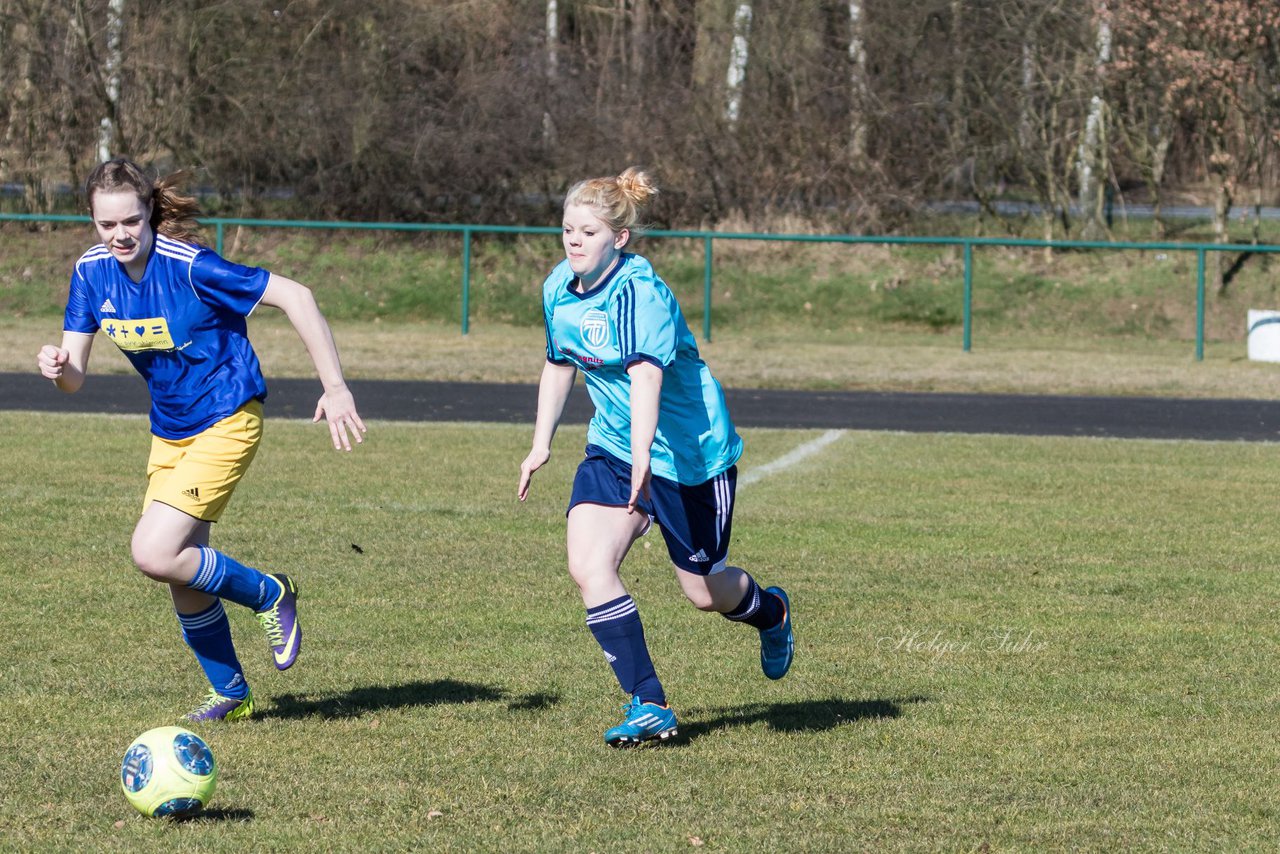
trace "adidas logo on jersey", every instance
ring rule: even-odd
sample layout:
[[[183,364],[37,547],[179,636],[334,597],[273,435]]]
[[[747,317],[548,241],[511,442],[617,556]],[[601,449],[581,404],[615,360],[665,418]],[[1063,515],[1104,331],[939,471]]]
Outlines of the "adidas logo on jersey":
[[[182,494],[194,500],[199,500],[199,491],[198,487],[192,487],[182,491]]]
[[[116,309],[109,298],[107,298],[99,309],[100,313],[116,313]]]
[[[699,549],[698,552],[690,556],[689,560],[696,563],[707,562],[710,560],[704,549]]]

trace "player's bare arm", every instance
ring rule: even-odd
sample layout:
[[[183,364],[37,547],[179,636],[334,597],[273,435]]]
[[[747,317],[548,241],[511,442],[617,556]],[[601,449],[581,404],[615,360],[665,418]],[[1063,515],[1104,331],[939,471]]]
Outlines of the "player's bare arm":
[[[313,421],[327,420],[335,449],[351,451],[351,439],[361,444],[367,430],[356,409],[354,398],[346,384],[331,329],[321,313],[310,289],[291,279],[272,273],[263,295],[261,303],[282,310],[289,319],[312,359],[324,389],[313,416]]]
[[[569,365],[561,365],[548,361],[544,365],[540,380],[536,420],[531,450],[521,465],[521,473],[517,493],[520,501],[524,501],[527,497],[532,475],[550,459],[552,442],[576,377],[576,367]]]
[[[42,376],[52,381],[59,390],[69,393],[77,392],[83,384],[94,336],[79,333],[65,332],[60,346],[49,344],[44,345],[37,355],[37,366]]]
[[[628,513],[634,513],[640,496],[648,497],[649,490],[651,450],[657,427],[663,376],[662,369],[647,361],[637,361],[628,368],[631,385],[631,437],[632,475],[631,494],[627,505]]]

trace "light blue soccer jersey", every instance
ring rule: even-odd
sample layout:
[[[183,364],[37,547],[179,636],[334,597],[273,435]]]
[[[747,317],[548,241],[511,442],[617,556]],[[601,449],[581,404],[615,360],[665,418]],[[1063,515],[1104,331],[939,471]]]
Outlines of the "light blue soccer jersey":
[[[63,329],[70,332],[92,334],[101,329],[116,344],[147,383],[151,399],[151,429],[155,435],[168,439],[189,438],[229,415],[251,399],[265,400],[267,392],[259,361],[248,340],[246,319],[264,294],[270,275],[268,271],[231,263],[210,250],[157,234],[141,282],[134,282],[104,244],[90,249],[77,261],[71,279]]]
[[[657,429],[651,453],[652,474],[687,485],[700,484],[731,468],[741,455],[744,446],[730,418],[722,388],[702,359],[675,297],[644,257],[624,252],[611,274],[591,291],[580,294],[573,290],[577,280],[567,260],[560,263],[543,283],[543,298],[548,360],[558,364],[572,364],[581,370],[596,411],[589,425],[588,442],[600,446],[624,461],[631,462],[631,382],[625,369],[641,359],[664,369]]]

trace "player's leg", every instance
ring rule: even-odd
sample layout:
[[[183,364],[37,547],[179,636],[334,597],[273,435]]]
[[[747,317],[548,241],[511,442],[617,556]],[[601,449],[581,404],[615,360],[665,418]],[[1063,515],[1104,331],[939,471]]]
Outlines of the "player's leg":
[[[718,612],[731,621],[744,623],[758,630],[761,641],[761,667],[767,677],[777,680],[786,674],[793,660],[794,648],[789,599],[780,587],[761,588],[753,577],[743,569],[728,565],[736,484],[736,466],[709,481],[692,487],[654,478],[651,488],[655,510],[682,590],[689,601],[701,610]]]
[[[210,692],[205,701],[186,716],[190,722],[245,717],[252,711],[252,702],[232,640],[229,623],[220,598],[191,587],[190,582],[199,564],[199,548],[207,540],[209,524],[167,505],[152,501],[135,529],[133,545],[134,562],[150,578],[168,584],[183,637],[210,683]]]
[[[196,541],[196,530],[210,523],[159,500],[153,500],[147,506],[134,531],[131,545],[133,559],[139,570],[154,580],[173,585],[182,585],[259,611],[280,596],[280,585],[272,578]]]
[[[576,505],[569,513],[567,539],[570,575],[578,586],[587,614],[587,624],[613,668],[623,690],[629,695],[641,697],[642,701],[665,704],[666,699],[649,655],[637,606],[621,582],[618,569],[631,545],[647,523],[647,518],[640,514],[628,514],[624,508],[585,503]]]
[[[154,438],[148,467],[149,485],[142,517],[133,535],[133,557],[140,570],[153,579],[189,588],[254,609],[267,635],[277,669],[286,669],[295,662],[301,646],[301,630],[296,611],[297,585],[287,575],[268,575],[206,545],[208,539],[193,536],[198,527],[218,520],[256,453],[261,435],[261,408],[255,401],[190,439],[175,441]]]
[[[569,513],[568,544],[570,574],[579,587],[587,613],[587,624],[610,664],[621,688],[631,699],[624,709],[624,720],[603,735],[607,744],[617,747],[635,745],[652,739],[665,740],[676,733],[676,717],[666,703],[666,697],[649,653],[638,608],[619,578],[618,568],[634,540],[647,529],[649,522],[644,514],[628,514],[625,508],[583,503],[574,506]]]
[[[170,584],[169,588],[183,637],[210,683],[210,690],[204,701],[186,716],[186,721],[194,723],[215,720],[234,720],[251,716],[254,707],[253,699],[235,650],[227,617],[220,599],[182,584]],[[193,534],[192,544],[203,545],[207,543],[210,524],[202,523]]]
[[[625,746],[672,736],[676,731],[676,717],[666,704],[666,697],[650,656],[638,608],[619,578],[619,568],[634,541],[648,530],[651,523],[646,512],[628,513],[625,506],[630,490],[630,469],[622,462],[589,446],[587,459],[580,465],[575,481],[567,525],[567,544],[569,572],[582,594],[588,626],[610,664],[621,688],[632,698],[624,710],[624,722],[606,731],[604,740],[612,746]]]
[[[789,671],[794,655],[794,642],[789,599],[782,587],[761,588],[751,575],[738,567],[729,566],[704,576],[687,571],[686,567],[676,565],[676,574],[685,595],[693,604],[703,610],[719,612],[728,620],[748,624],[759,631],[761,643],[761,668],[770,679],[780,679]]]

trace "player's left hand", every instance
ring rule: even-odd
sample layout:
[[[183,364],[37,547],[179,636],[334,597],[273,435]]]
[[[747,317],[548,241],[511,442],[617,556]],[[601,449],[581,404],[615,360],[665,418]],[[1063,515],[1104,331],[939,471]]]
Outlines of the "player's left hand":
[[[550,458],[550,449],[534,446],[521,465],[521,472],[518,486],[517,497],[522,502],[526,500],[529,490],[533,473],[546,464]]]
[[[312,423],[317,423],[324,417],[327,421],[335,450],[351,451],[352,447],[351,440],[358,444],[362,444],[367,430],[356,409],[353,396],[344,385],[340,390],[326,391],[319,399]]]
[[[634,514],[638,508],[638,503],[641,497],[648,501],[650,497],[650,491],[651,469],[648,460],[635,460],[632,465],[631,492],[627,505],[628,514]]]

